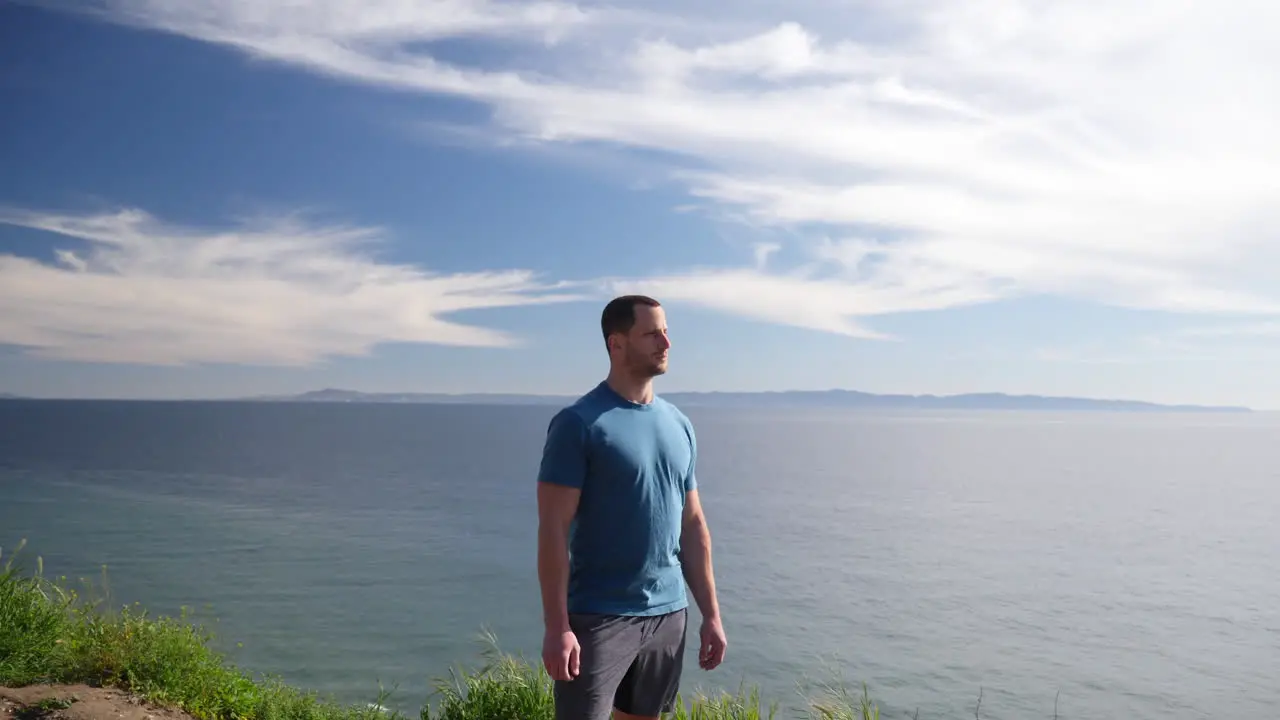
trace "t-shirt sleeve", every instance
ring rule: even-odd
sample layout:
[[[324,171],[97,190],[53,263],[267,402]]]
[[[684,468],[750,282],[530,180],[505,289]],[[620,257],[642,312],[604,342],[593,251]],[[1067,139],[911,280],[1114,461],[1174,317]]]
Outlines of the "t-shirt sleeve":
[[[587,464],[587,428],[581,418],[571,410],[565,409],[557,413],[549,424],[538,475],[538,482],[546,482],[581,489],[585,480]]]
[[[686,427],[690,443],[690,461],[684,487],[686,493],[697,489],[696,471],[697,455],[697,445],[696,436],[692,424],[686,421]]]

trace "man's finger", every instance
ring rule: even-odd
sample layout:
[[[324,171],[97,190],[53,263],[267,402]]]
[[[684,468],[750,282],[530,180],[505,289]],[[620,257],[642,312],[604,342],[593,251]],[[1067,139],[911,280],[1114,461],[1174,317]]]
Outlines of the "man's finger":
[[[580,647],[576,645],[571,649],[569,657],[569,679],[576,678],[580,672]]]

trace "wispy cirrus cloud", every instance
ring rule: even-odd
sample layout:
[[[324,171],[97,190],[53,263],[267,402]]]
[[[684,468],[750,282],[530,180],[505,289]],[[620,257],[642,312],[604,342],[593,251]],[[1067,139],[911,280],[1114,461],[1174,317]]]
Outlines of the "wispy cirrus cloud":
[[[1035,0],[800,2],[783,6],[758,3],[640,4],[501,3],[466,0],[432,3],[338,0],[302,5],[282,0],[214,0],[196,5],[142,0],[103,0],[97,7],[127,22],[235,47],[253,55],[353,82],[468,98],[494,110],[489,130],[547,143],[601,142],[667,153],[673,174],[700,203],[755,223],[796,229],[798,252],[757,256],[744,244],[743,265],[629,279],[634,285],[734,313],[826,331],[878,338],[867,318],[1050,293],[1131,308],[1223,315],[1279,314],[1280,160],[1280,87],[1270,79],[1280,51],[1266,33],[1280,18],[1280,5],[1260,0],[1210,4]],[[480,35],[492,43],[521,44],[518,61],[454,65],[433,54],[432,39]],[[530,48],[525,35],[557,42]]]
[[[517,344],[518,338],[490,329],[447,319],[458,311],[565,301],[575,297],[562,286],[543,284],[526,271],[433,274],[413,266],[379,261],[372,250],[382,237],[376,228],[314,225],[293,217],[268,218],[218,230],[181,227],[163,222],[137,209],[111,213],[79,215],[0,210],[0,223],[46,231],[87,249],[56,248],[53,262],[0,254],[0,343],[22,346],[41,356],[71,360],[172,365],[196,363],[236,363],[303,366],[335,356],[363,356],[378,344],[394,342],[499,347]]]
[[[318,0],[304,5],[294,2],[257,2],[253,0],[222,0],[213,3],[177,4],[160,0],[109,0],[80,6],[81,11],[100,12],[113,20],[190,35],[209,40],[252,46],[248,38],[257,38],[266,45],[290,39],[311,38],[350,43],[377,43],[418,42],[465,36],[495,36],[520,37],[530,33],[550,42],[565,32],[592,22],[594,16],[575,4],[550,0],[521,2],[480,0],[372,0],[357,3],[346,0]]]

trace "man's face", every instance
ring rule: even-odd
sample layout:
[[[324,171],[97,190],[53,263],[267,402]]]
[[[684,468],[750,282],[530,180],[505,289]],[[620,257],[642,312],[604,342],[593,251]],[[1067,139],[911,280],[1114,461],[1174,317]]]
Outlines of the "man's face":
[[[628,370],[640,377],[653,377],[666,373],[668,365],[668,351],[671,346],[667,333],[665,314],[663,308],[644,305],[637,305],[635,309],[635,323],[624,339],[622,345],[623,361]]]

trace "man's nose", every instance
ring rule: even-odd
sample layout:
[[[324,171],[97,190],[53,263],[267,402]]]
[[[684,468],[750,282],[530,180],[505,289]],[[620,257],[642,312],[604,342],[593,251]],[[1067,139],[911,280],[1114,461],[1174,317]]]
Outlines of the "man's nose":
[[[671,347],[671,342],[669,336],[665,333],[659,334],[659,343],[661,348],[665,350]]]

